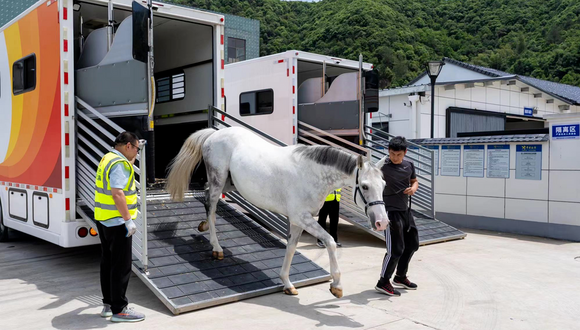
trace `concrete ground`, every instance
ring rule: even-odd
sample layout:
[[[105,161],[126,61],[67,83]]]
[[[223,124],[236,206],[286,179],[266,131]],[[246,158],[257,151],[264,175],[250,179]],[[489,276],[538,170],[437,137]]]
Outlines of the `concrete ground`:
[[[580,244],[561,241],[474,231],[469,231],[466,239],[421,247],[412,260],[409,277],[420,286],[418,291],[403,291],[402,297],[387,297],[374,291],[384,252],[385,243],[342,221],[338,231],[344,247],[338,250],[345,296],[337,300],[328,292],[329,282],[299,289],[299,296],[287,296],[279,293],[175,316],[133,275],[127,294],[132,306],[146,314],[148,319],[138,324],[115,324],[100,317],[99,247],[64,249],[32,237],[20,235],[10,243],[0,243],[0,329],[96,329],[110,327],[117,329],[285,329],[346,328],[404,330],[427,329],[580,329]],[[298,250],[327,269],[329,264],[327,252],[316,247],[313,238],[305,233]]]

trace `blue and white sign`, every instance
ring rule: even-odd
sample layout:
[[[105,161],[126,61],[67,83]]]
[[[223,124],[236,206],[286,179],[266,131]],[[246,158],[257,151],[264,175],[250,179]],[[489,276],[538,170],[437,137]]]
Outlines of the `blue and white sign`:
[[[541,180],[542,166],[542,145],[516,145],[516,172],[515,179],[536,180]]]
[[[484,177],[485,151],[485,145],[464,145],[463,162],[463,177],[477,177],[482,178]]]
[[[439,175],[439,146],[437,145],[429,145],[431,146],[426,146],[426,148],[431,150],[434,152],[433,156],[435,167],[435,175]]]
[[[580,137],[580,124],[565,124],[563,125],[553,125],[552,128],[552,139],[579,139]]]
[[[524,107],[524,116],[526,116],[533,117],[533,113],[534,109],[529,107]]]
[[[461,156],[461,145],[441,145],[441,176],[460,176]]]
[[[510,163],[510,145],[487,145],[488,154],[487,175],[488,178],[509,178],[510,173],[509,169]]]

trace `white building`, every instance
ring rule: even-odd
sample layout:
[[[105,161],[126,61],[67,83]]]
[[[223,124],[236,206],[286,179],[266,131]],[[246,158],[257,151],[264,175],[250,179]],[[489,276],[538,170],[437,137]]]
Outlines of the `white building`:
[[[580,88],[519,75],[515,75],[500,71],[444,58],[445,63],[436,82],[435,93],[434,137],[455,137],[462,132],[517,130],[540,128],[545,126],[543,117],[549,114],[580,113]],[[378,127],[388,128],[389,133],[414,138],[430,138],[431,115],[431,93],[430,78],[423,73],[407,86],[380,91],[379,114],[373,114],[373,124]]]
[[[373,114],[373,126],[386,128],[391,134],[407,136],[434,151],[434,205],[436,218],[456,227],[482,229],[580,241],[580,88],[507,73],[464,63],[445,58],[443,67],[435,87],[434,139],[430,139],[431,89],[429,77],[424,74],[418,77],[408,86],[380,91],[379,113]],[[432,168],[419,163],[428,172]]]

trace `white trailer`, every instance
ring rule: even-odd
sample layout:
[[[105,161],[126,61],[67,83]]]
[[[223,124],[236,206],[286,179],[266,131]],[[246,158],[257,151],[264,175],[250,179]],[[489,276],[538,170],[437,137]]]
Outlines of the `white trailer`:
[[[298,131],[298,121],[303,122],[331,134],[342,137],[359,144],[365,123],[369,121],[372,112],[378,111],[378,80],[372,64],[362,62],[362,58],[356,61],[294,50],[226,65],[225,76],[226,113],[278,139],[288,145],[296,144],[299,138]]]
[[[342,148],[346,151],[367,156],[376,161],[388,154],[385,147],[393,136],[371,125],[372,113],[378,111],[378,78],[371,63],[362,63],[362,57],[355,61],[293,50],[278,54],[226,65],[225,78],[226,112],[214,109],[210,126],[216,127],[239,125],[241,121],[277,139],[278,144],[293,145],[299,143],[328,145]],[[452,227],[438,221],[434,217],[434,152],[412,142],[407,157],[417,164],[418,176],[421,183],[419,192],[412,198],[420,233],[420,244],[426,244],[465,237],[465,234]],[[359,211],[352,199],[352,189],[345,187],[341,201],[341,217],[355,225],[384,240],[384,235],[371,229],[365,214]],[[285,219],[270,215],[246,203],[239,201],[240,205],[270,228],[282,235],[286,234]],[[236,193],[229,193],[233,200],[240,200]]]

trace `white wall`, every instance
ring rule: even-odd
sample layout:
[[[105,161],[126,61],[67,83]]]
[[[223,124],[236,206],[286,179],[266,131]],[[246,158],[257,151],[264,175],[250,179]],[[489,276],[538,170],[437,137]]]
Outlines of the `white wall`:
[[[389,130],[390,134],[398,135],[409,136],[411,131],[411,125],[410,121],[412,108],[407,95],[397,95],[395,96],[379,98],[379,111],[384,115],[391,115],[391,118],[388,118],[389,124]],[[382,118],[377,114],[373,114],[373,121],[387,120],[384,116]]]
[[[515,85],[504,84],[500,81],[494,81],[491,85],[466,88],[466,84],[454,84],[455,89],[446,90],[442,85],[436,86],[435,95],[435,137],[445,137],[445,118],[447,107],[459,107],[519,115],[524,115],[524,107],[537,107],[538,113],[533,117],[543,117],[550,114],[569,113],[580,113],[580,106],[570,106],[570,110],[564,112],[559,110],[558,106],[565,103],[524,83],[517,81]],[[379,98],[379,111],[385,113],[392,113],[393,117],[389,125],[395,129],[397,135],[411,136],[413,130],[408,122],[402,125],[401,120],[409,120],[411,109],[409,105],[408,94],[385,96]],[[420,111],[420,121],[416,124],[419,126],[420,138],[430,138],[430,123],[431,103],[430,88],[418,104]],[[528,87],[529,91],[521,92],[523,87]],[[541,97],[533,97],[538,93],[542,93]],[[553,100],[553,103],[547,103],[547,100]],[[375,115],[373,120],[377,120]]]
[[[568,139],[564,140],[552,140],[542,143],[542,180],[527,180],[515,179],[516,153],[516,144],[539,144],[537,143],[510,143],[510,175],[509,179],[463,177],[463,153],[460,177],[436,176],[435,183],[435,202],[436,212],[440,212],[478,216],[580,226],[580,151],[580,139]],[[550,132],[552,124],[569,123],[580,123],[580,115],[569,115],[564,118],[549,118]],[[485,169],[487,174],[487,152],[486,150]]]

